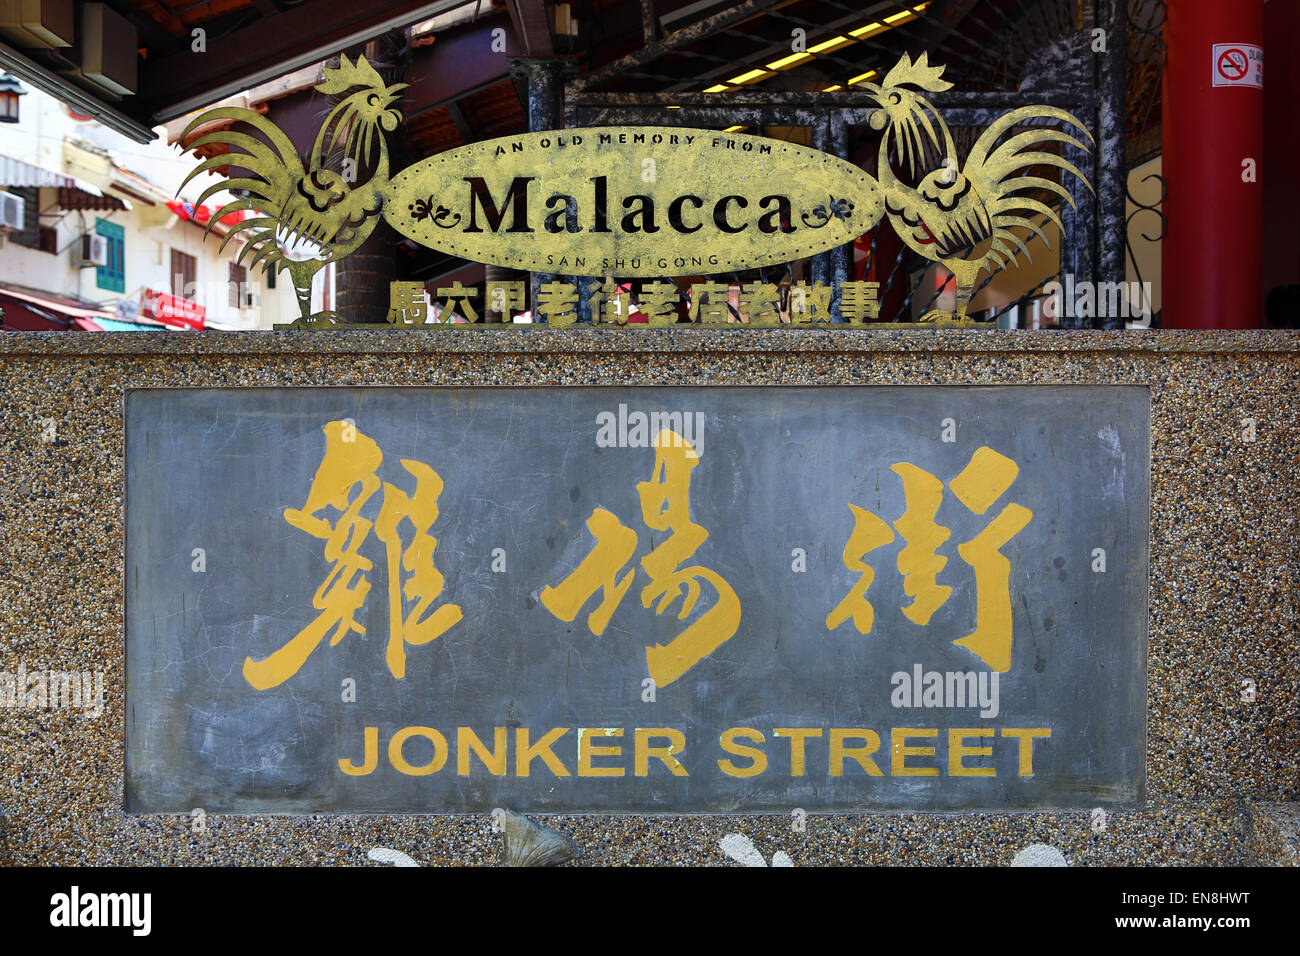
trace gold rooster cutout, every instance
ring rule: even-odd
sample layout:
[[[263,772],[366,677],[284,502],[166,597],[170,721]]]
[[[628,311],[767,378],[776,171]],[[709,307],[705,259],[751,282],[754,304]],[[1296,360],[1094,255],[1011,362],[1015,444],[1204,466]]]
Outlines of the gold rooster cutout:
[[[303,158],[285,134],[262,115],[239,107],[222,107],[202,113],[183,131],[182,140],[199,126],[215,121],[236,121],[254,128],[265,140],[240,132],[221,129],[198,138],[190,149],[217,142],[231,147],[230,152],[204,160],[186,178],[181,189],[196,175],[227,165],[246,170],[249,175],[216,183],[203,192],[196,205],[222,190],[244,190],[248,195],[222,208],[207,226],[236,211],[251,210],[255,215],[238,223],[223,239],[221,250],[238,235],[248,239],[236,262],[249,258],[249,271],[261,264],[265,272],[287,271],[294,285],[301,315],[294,327],[327,328],[339,320],[334,312],[311,313],[312,278],[328,263],[343,259],[362,245],[380,220],[390,172],[386,134],[395,131],[403,115],[392,107],[407,84],[389,86],[363,56],[352,62],[341,55],[339,67],[323,69],[325,79],[314,88],[324,95],[340,95],[358,87],[331,110],[318,134],[309,157]],[[326,168],[325,159],[341,141],[344,149],[343,172]]]
[[[906,53],[879,85],[863,83],[881,106],[870,118],[872,128],[884,131],[879,150],[877,177],[885,197],[885,210],[896,233],[916,253],[949,269],[956,280],[956,310],[933,310],[922,317],[921,322],[951,320],[967,325],[966,310],[980,276],[987,268],[1006,268],[1021,252],[1032,263],[1029,247],[1013,229],[1020,228],[1040,237],[1050,250],[1050,243],[1041,226],[1028,217],[1038,214],[1062,229],[1056,211],[1031,196],[1019,195],[1029,189],[1057,194],[1074,208],[1072,196],[1060,183],[1038,176],[1024,174],[1039,165],[1055,166],[1077,177],[1091,192],[1091,185],[1075,166],[1054,153],[1025,149],[1043,142],[1065,143],[1086,151],[1090,148],[1064,132],[1049,128],[1038,128],[1016,134],[999,143],[1001,136],[1030,119],[1058,120],[1079,128],[1092,144],[1094,139],[1079,120],[1064,110],[1046,106],[1021,107],[1002,116],[981,134],[959,170],[953,136],[931,102],[920,91],[943,92],[953,85],[941,79],[944,66],[930,67],[924,52],[914,63]],[[915,187],[904,184],[894,173],[893,160],[906,165],[912,179],[926,154],[921,131],[942,154],[938,168],[929,170]]]

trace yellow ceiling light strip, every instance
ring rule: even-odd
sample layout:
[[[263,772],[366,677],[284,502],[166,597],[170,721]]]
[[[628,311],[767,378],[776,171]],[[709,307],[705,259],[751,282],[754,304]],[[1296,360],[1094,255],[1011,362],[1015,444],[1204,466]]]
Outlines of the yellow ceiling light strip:
[[[758,68],[749,71],[736,77],[729,79],[727,83],[733,85],[743,85],[769,75],[769,71],[762,68]]]
[[[861,39],[875,34],[876,33],[885,31],[889,28],[879,22],[873,22],[849,32],[849,35],[857,39]]]
[[[824,53],[852,43],[856,42],[853,38],[845,36],[837,36],[808,48],[808,52],[812,54]]]
[[[811,52],[798,52],[767,64],[767,68],[773,70],[779,70],[787,68],[814,57]]]
[[[815,58],[816,54],[826,53],[886,31],[916,19],[931,5],[932,0],[914,5],[882,19],[868,23],[851,31],[846,35],[839,35],[812,46],[805,52],[794,53],[769,63],[763,68],[754,69],[704,90],[705,93],[723,92],[733,87],[749,84],[772,76],[775,72],[795,67]],[[846,85],[850,86],[876,75],[877,71],[873,70],[847,81]],[[837,85],[822,91],[831,91],[843,88]]]

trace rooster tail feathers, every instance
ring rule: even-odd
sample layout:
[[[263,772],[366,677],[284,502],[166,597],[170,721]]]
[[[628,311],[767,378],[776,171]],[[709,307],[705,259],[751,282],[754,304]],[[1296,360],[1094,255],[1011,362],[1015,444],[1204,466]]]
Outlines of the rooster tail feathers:
[[[984,262],[988,264],[993,265],[1000,269],[1006,268],[1014,259],[1014,255],[1008,247],[999,242],[995,242],[990,248],[985,257]]]
[[[1008,136],[1009,131],[1031,119],[1056,120],[1082,131],[1090,143],[1094,141],[1084,125],[1066,111],[1052,107],[1034,106],[1012,111],[1001,117],[982,133],[968,156],[966,167],[972,176],[982,175],[991,189],[985,205],[996,224],[998,239],[1015,244],[1032,261],[1028,248],[1011,230],[1018,226],[1041,239],[1050,250],[1051,244],[1042,226],[1049,222],[1061,229],[1061,220],[1055,210],[1039,200],[1023,194],[1026,190],[1041,190],[1077,209],[1074,198],[1064,184],[1027,173],[1035,166],[1052,166],[1074,176],[1091,191],[1091,184],[1075,165],[1055,153],[1031,149],[1035,144],[1060,143],[1088,152],[1090,147],[1066,132],[1050,127],[1033,128]],[[995,245],[991,251],[1003,252]]]
[[[245,179],[224,180],[209,186],[198,198],[194,203],[196,207],[204,204],[206,200],[216,193],[229,189],[244,188],[261,195],[259,191],[264,184],[259,180]],[[210,217],[205,230],[205,238],[219,219],[231,212],[236,211],[232,207],[237,204],[229,204]]]
[[[1031,253],[1028,247],[1015,233],[1008,230],[1002,230],[998,234],[991,248],[1001,251],[1013,261],[1017,257],[1017,252],[1011,249],[1006,243],[1011,242],[1023,253],[1030,264],[1033,262]]]
[[[981,134],[968,155],[967,164],[970,168],[989,166],[1006,169],[1008,174],[1017,169],[1038,163],[1057,166],[1077,176],[1091,191],[1091,186],[1081,172],[1067,161],[1054,155],[1040,152],[1026,155],[1017,155],[1019,151],[1035,143],[1060,142],[1089,153],[1095,141],[1085,126],[1068,111],[1046,106],[1032,106],[1014,110],[1000,117]],[[1088,145],[1062,131],[1049,127],[1038,128],[1019,133],[1000,143],[998,141],[1013,128],[1030,119],[1053,119],[1066,123],[1082,132],[1087,137]]]
[[[195,204],[201,204],[213,194],[228,189],[245,188],[267,202],[274,202],[274,193],[278,191],[269,179],[260,170],[250,169],[249,171],[256,179],[246,177],[221,181],[206,188]],[[200,164],[187,176],[178,189],[178,193],[198,174],[223,166],[238,166],[246,168],[238,158],[232,159],[229,153],[221,156],[213,157]],[[236,157],[247,154],[235,154]]]
[[[194,204],[201,205],[218,192],[237,189],[247,190],[264,205],[277,206],[294,172],[302,173],[302,161],[293,144],[278,127],[257,112],[237,107],[223,107],[207,111],[192,120],[180,137],[182,141],[199,126],[216,121],[231,121],[243,123],[260,133],[264,140],[234,130],[217,130],[203,135],[188,148],[195,150],[212,143],[223,143],[235,148],[228,153],[208,158],[197,165],[183,180],[177,190],[177,195],[197,176],[223,166],[232,166],[249,171],[250,176],[217,182],[204,190]],[[229,212],[254,208],[254,204],[246,199],[226,206],[210,219],[205,233],[210,232],[217,221]]]
[[[242,263],[244,259],[254,252],[260,253],[249,264],[250,270],[259,261],[263,254],[278,252],[277,245],[272,237],[264,235],[261,239],[256,239],[245,244],[236,258],[236,264]]]
[[[996,202],[991,208],[996,216],[1005,211],[1028,211],[1041,215],[1060,229],[1062,225],[1060,219],[1052,208],[1037,200],[1027,197],[1017,197]]]
[[[1040,225],[1024,217],[1009,215],[999,215],[997,219],[998,225],[1003,228],[1001,235],[1013,236],[1008,227],[1019,227],[1028,230],[1030,240],[1036,235],[1041,239],[1048,250],[1052,249],[1050,241]]]
[[[209,198],[216,193],[226,190],[246,189],[265,201],[274,202],[272,197],[265,195],[264,189],[266,185],[264,181],[247,178],[238,178],[221,181],[208,187],[198,198],[195,205],[201,205]]]
[[[199,164],[185,177],[176,191],[178,197],[182,189],[201,173],[208,172],[220,167],[231,165],[230,159],[225,154],[207,158]]]
[[[1028,146],[1047,141],[1055,141],[1078,147],[1083,146],[1071,136],[1052,130],[1036,130],[1014,136],[1000,146],[982,164],[995,172],[1001,172],[998,182],[1005,180],[1011,173],[1038,165],[1056,166],[1075,176],[1091,190],[1091,186],[1081,171],[1067,160],[1057,154],[1041,151],[1023,152]]]
[[[1009,232],[1008,227],[1019,227],[1029,230],[1031,237],[1037,235],[1048,249],[1052,249],[1050,240],[1040,224],[1026,217],[1008,214],[998,214],[996,218],[997,224],[1004,232]],[[1048,220],[1055,221],[1059,229],[1059,222],[1049,209],[1047,215]]]
[[[277,154],[264,142],[244,133],[233,130],[217,130],[204,135],[190,144],[189,149],[196,152],[202,146],[212,143],[220,143],[243,149],[251,156],[270,162],[278,161]]]
[[[197,128],[210,122],[229,120],[246,123],[267,138],[284,163],[301,162],[293,144],[279,128],[265,117],[253,111],[238,107],[221,107],[206,112],[195,118],[181,135],[181,142]],[[204,135],[195,146],[212,142],[226,142],[221,131]]]
[[[218,214],[218,218],[224,218],[233,213],[241,211],[250,211],[257,212],[259,204],[254,202],[252,199],[244,198],[228,204],[222,207]],[[243,227],[246,223],[254,221],[250,219],[242,221],[239,225]]]
[[[1089,144],[1096,144],[1093,136],[1081,121],[1068,111],[1055,107],[1040,105],[1035,105],[1015,109],[1001,116],[982,133],[975,147],[972,151],[972,155],[983,146],[985,151],[1000,137],[1012,127],[1023,124],[1029,119],[1053,119],[1069,125],[1080,131],[1087,137]],[[1091,147],[1080,145],[1085,150]]]
[[[1072,195],[1059,183],[1036,176],[1021,176],[1006,182],[1000,193],[1001,197],[1008,197],[1027,189],[1040,189],[1055,193],[1073,208],[1077,210],[1077,205]]]

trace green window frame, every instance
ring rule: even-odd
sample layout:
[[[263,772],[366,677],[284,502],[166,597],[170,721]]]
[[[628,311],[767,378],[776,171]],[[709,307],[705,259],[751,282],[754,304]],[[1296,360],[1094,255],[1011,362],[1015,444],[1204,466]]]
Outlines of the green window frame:
[[[98,289],[121,293],[125,293],[125,266],[124,245],[125,231],[123,226],[99,218],[96,225],[96,234],[106,239],[108,248],[107,265],[97,268],[96,278]]]

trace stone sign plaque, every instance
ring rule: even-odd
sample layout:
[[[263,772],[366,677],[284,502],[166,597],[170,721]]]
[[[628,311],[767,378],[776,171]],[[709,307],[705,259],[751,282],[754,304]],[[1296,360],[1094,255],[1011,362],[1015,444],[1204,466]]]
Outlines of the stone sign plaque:
[[[317,388],[130,390],[127,400],[126,593],[127,697],[126,799],[131,812],[485,812],[497,806],[535,812],[749,812],[1083,808],[1137,804],[1144,788],[1150,401],[1146,388],[1098,386],[857,386],[853,387]]]

